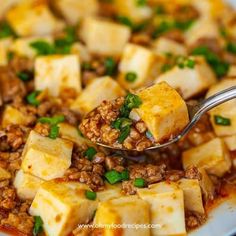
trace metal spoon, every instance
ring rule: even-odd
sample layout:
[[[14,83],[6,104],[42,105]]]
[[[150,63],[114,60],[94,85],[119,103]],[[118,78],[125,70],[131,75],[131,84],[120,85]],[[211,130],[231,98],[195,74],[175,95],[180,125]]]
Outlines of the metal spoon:
[[[187,134],[202,116],[204,114],[211,109],[223,103],[233,99],[236,98],[236,86],[234,86],[217,93],[210,97],[195,105],[188,105],[187,103],[188,108],[189,116],[190,121],[183,131],[178,135],[174,137],[166,142],[165,143],[157,144],[146,149],[144,151],[148,150],[152,150],[162,148],[174,143],[181,139],[181,138]],[[97,145],[115,150],[128,151],[138,151],[134,149],[128,149],[122,148],[122,149],[104,144],[98,142]]]

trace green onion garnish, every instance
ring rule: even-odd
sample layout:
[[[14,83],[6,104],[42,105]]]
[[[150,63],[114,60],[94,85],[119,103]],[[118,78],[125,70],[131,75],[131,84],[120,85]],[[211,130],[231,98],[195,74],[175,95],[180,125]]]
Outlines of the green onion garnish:
[[[40,91],[35,91],[33,92],[28,95],[27,95],[26,99],[28,103],[34,106],[38,106],[40,103],[41,102],[37,100],[37,97],[40,93]]]
[[[147,0],[136,0],[136,5],[139,7],[146,6],[147,4]]]
[[[65,121],[65,117],[62,115],[58,115],[60,116],[48,117],[42,117],[37,120],[41,123],[47,123],[51,125],[57,125],[57,124]]]
[[[43,222],[40,216],[34,216],[34,222],[33,235],[36,236],[43,231]]]
[[[105,73],[108,75],[110,75],[110,76],[114,74],[116,69],[116,64],[114,59],[110,57],[108,58],[106,58],[104,64],[106,71]]]
[[[95,148],[94,147],[90,147],[84,152],[84,156],[88,158],[87,159],[91,161],[97,152]]]
[[[90,200],[96,200],[97,195],[96,192],[90,191],[91,190],[86,190],[85,193],[86,198]]]
[[[23,81],[29,81],[31,78],[31,73],[27,71],[19,71],[21,72],[17,72],[17,77]]]
[[[36,40],[38,41],[31,42],[30,45],[37,53],[37,55],[48,55],[57,53],[55,51],[54,45],[53,45],[46,41],[40,40]]]
[[[145,180],[142,178],[136,178],[134,181],[134,186],[140,188],[146,187],[145,186]]]
[[[12,28],[11,27],[7,22],[2,22],[0,25],[0,38],[4,38],[12,36],[15,37],[16,35]]]
[[[134,82],[137,78],[137,74],[134,72],[128,72],[125,76],[125,80],[129,82]]]
[[[215,114],[214,119],[215,124],[223,126],[230,126],[231,124],[231,120],[228,118],[223,117],[218,115],[216,115]]]
[[[122,180],[122,176],[121,175],[118,171],[114,170],[113,170],[106,172],[104,175],[107,180],[110,184],[114,184],[120,182]]]
[[[54,139],[56,139],[59,135],[59,126],[57,125],[51,125],[49,134],[49,138]]]
[[[131,130],[130,126],[127,126],[123,128],[122,127],[121,132],[117,140],[119,144],[120,143],[123,143],[125,139],[129,136]]]

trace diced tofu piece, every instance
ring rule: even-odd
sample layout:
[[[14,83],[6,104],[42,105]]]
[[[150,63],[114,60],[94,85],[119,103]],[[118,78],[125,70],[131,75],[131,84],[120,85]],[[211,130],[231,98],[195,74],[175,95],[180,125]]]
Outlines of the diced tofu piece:
[[[230,156],[225,144],[222,139],[218,138],[215,138],[206,143],[190,149],[183,152],[182,157],[183,165],[184,169],[192,165],[195,166],[204,168],[207,172],[207,173],[215,175],[220,177],[230,170],[231,164]]]
[[[107,201],[111,199],[122,197],[124,195],[121,192],[121,185],[119,184],[112,185],[106,182],[105,185],[105,186],[104,190],[97,192],[97,197],[99,201]]]
[[[29,135],[25,146],[23,151],[22,158],[22,167],[21,165],[22,170],[28,173],[45,180],[49,180],[63,176],[66,170],[70,167],[71,163],[71,157],[72,153],[73,143],[67,140],[59,138],[55,139],[51,139],[40,135],[35,131],[31,131]]]
[[[35,197],[33,201],[29,211],[31,215],[38,216],[42,218],[44,225],[44,229],[47,235],[60,236],[65,236],[69,235],[72,231],[79,224],[83,224],[87,223],[91,220],[95,210],[96,210],[98,202],[97,200],[88,200],[85,195],[85,191],[90,190],[87,185],[74,182],[61,182],[56,180],[54,181],[49,181],[42,184]]]
[[[150,224],[149,207],[148,203],[140,199],[136,196],[127,196],[125,197],[118,198],[116,199],[112,199],[104,202],[100,202],[98,206],[94,220],[94,224],[103,224],[107,225],[112,224]],[[122,230],[118,228],[110,228],[106,227],[98,230],[100,232],[102,232],[102,235],[111,236],[119,235],[124,236],[150,236],[150,228],[141,228],[137,229],[127,228],[123,228]],[[96,234],[96,228],[95,230],[95,236]]]
[[[175,55],[181,55],[185,56],[187,55],[187,51],[186,47],[183,46],[183,44],[181,44],[173,40],[163,37],[160,37],[154,41],[153,44],[153,48],[154,52],[158,55],[162,55],[168,53]]]
[[[104,76],[104,77],[97,78],[92,81],[91,82],[79,95],[76,99],[71,105],[71,110],[76,110],[84,114],[88,113],[99,105],[100,105],[102,101],[107,100],[112,100],[125,95],[125,92],[115,80],[108,76]]]
[[[153,228],[151,230],[151,235],[173,236],[186,235],[185,223],[184,208],[184,195],[182,190],[175,185],[175,183],[171,183],[161,182],[160,185],[158,184],[153,185],[149,188],[139,189],[137,190],[139,197],[146,201],[150,204],[151,212],[151,224],[157,224],[161,227]]]
[[[152,67],[155,61],[155,57],[151,50],[145,48],[134,44],[127,44],[122,55],[121,60],[119,65],[119,69],[118,82],[126,89],[137,88],[150,82],[151,78]],[[137,77],[136,76],[135,81],[130,81],[126,80],[126,75],[130,72],[135,73]]]
[[[152,9],[148,6],[147,5],[139,6],[135,0],[125,0],[127,1],[121,0],[115,0],[114,2],[115,10],[118,15],[124,16],[128,18],[132,21],[136,23],[138,23],[144,21],[148,19],[152,16]]]
[[[37,53],[36,50],[31,47],[30,44],[34,42],[39,40],[40,41],[44,41],[50,43],[52,43],[52,37],[48,37],[50,36],[46,37],[34,37],[20,38],[15,39],[11,45],[10,50],[14,53],[19,56],[24,56],[29,58],[33,58],[35,57]]]
[[[218,136],[228,136],[236,134],[236,99],[234,99],[220,105],[209,111],[211,123],[213,127],[214,131],[217,135]],[[216,84],[210,88],[207,94],[207,97],[211,96],[219,92],[232,86],[236,86],[236,79],[225,79]],[[219,116],[230,119],[230,125],[225,126],[218,124],[215,123],[215,116]]]
[[[80,65],[78,57],[75,55],[52,55],[48,56],[37,57],[35,63],[35,89],[40,90],[48,89],[51,95],[58,96],[63,89],[68,88],[73,88],[78,92],[82,91],[81,90]]]
[[[0,167],[0,181],[4,180],[9,179],[11,178],[11,174],[6,170],[4,168]]]
[[[184,99],[188,99],[205,91],[212,85],[216,83],[216,78],[213,72],[209,66],[207,64],[203,58],[199,57],[193,57],[193,61],[194,60],[196,64],[195,64],[194,68],[180,68],[176,66],[172,69],[162,74],[158,77],[157,76],[156,82],[166,81],[164,82],[166,82],[174,88],[179,90]]]
[[[6,39],[1,39],[0,42],[0,66],[3,66],[8,64],[8,52],[12,42],[12,38],[4,38]]]
[[[178,93],[171,87],[165,82],[161,82],[156,84],[141,91],[137,95],[141,98],[142,102],[141,106],[135,110],[141,118],[146,124],[155,139],[156,142],[161,142],[177,134],[182,131],[189,121],[188,112],[187,107],[184,101]]]
[[[233,136],[228,136],[224,138],[224,142],[225,142],[227,146],[230,151],[235,151],[236,149],[236,135],[231,135]]]
[[[16,175],[14,181],[14,187],[16,188],[17,194],[21,199],[28,199],[32,200],[35,196],[40,186],[44,181],[41,179],[34,176],[30,174],[25,173],[21,170],[19,170]]]
[[[185,179],[183,178],[178,181],[178,183],[179,187],[183,190],[184,194],[184,203],[185,209],[190,210],[188,211],[193,211],[197,212],[201,214],[204,214],[205,211],[204,210],[202,198],[201,187],[200,189],[199,181],[196,179]]]
[[[57,0],[55,1],[54,1],[56,9],[59,11],[69,24],[74,25],[78,23],[81,19],[87,16],[95,15],[98,11],[99,10],[99,6],[97,0],[85,0],[87,1],[81,0]]]
[[[236,75],[236,65],[231,65],[227,74],[228,77],[235,77]]]
[[[90,52],[102,55],[109,56],[120,56],[123,50],[125,45],[128,41],[130,37],[131,33],[130,29],[126,26],[101,19],[88,17],[89,18],[85,18],[82,24],[80,33],[82,38],[87,46]]]
[[[20,36],[33,36],[51,34],[62,29],[64,27],[64,23],[60,20],[56,19],[49,9],[47,4],[42,3],[36,4],[30,1],[23,4],[20,4],[12,8],[7,12],[6,17],[7,20],[16,33]],[[47,22],[47,24],[44,23]]]
[[[3,113],[2,120],[2,127],[5,127],[10,124],[15,124],[24,125],[28,124],[29,120],[30,117],[27,116],[17,109],[9,105],[7,105]]]
[[[193,24],[190,28],[190,29],[186,31],[185,36],[185,40],[187,44],[188,45],[192,45],[202,38],[214,38],[219,39],[220,37],[218,26],[216,22],[211,18],[207,17],[203,17],[194,22]]]
[[[4,18],[5,15],[8,10],[12,7],[18,3],[22,1],[23,0],[8,0],[6,1],[1,1],[0,14],[0,19]]]
[[[77,42],[73,44],[72,43],[71,50],[71,54],[73,54],[78,55],[80,59],[82,62],[86,62],[91,60],[91,56],[87,48],[82,44],[78,42]]]

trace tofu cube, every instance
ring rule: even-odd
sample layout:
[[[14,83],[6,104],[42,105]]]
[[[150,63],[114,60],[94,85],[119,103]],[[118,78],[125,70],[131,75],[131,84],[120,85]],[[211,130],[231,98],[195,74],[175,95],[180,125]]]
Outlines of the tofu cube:
[[[185,209],[190,210],[188,211],[193,211],[197,212],[201,214],[204,214],[205,212],[203,205],[201,188],[199,183],[198,179],[185,179],[183,178],[178,181],[178,183],[179,187],[183,190],[184,194],[184,203]]]
[[[63,89],[68,88],[73,88],[78,92],[82,91],[81,90],[80,65],[78,57],[75,55],[51,55],[47,56],[37,57],[35,63],[35,88],[38,90],[43,90],[48,89],[48,90],[52,96],[58,96]]]
[[[0,42],[0,66],[4,66],[8,64],[8,55],[9,49],[10,47],[12,42],[12,38],[3,38],[5,39],[1,39]]]
[[[6,170],[4,168],[0,167],[0,181],[4,180],[9,179],[11,178],[11,174]]]
[[[9,0],[5,1],[1,1],[0,16],[1,21],[5,16],[6,12],[15,5],[22,1],[23,0]]]
[[[81,112],[81,114],[85,114],[89,112],[101,104],[102,101],[107,100],[112,100],[125,95],[125,92],[121,87],[115,80],[108,76],[104,76],[104,77],[97,78],[92,81],[87,86],[78,96],[75,101],[71,104],[71,109],[74,110]]]
[[[63,176],[66,170],[70,167],[71,163],[71,159],[72,153],[73,143],[67,140],[59,138],[55,139],[51,139],[47,137],[43,137],[36,132],[32,130],[29,135],[25,146],[22,155],[22,163],[21,167],[24,172],[31,174],[44,180],[49,180]]]
[[[73,44],[72,44],[70,53],[73,54],[77,55],[82,62],[87,62],[91,60],[91,56],[86,46],[78,42],[77,42]]]
[[[188,99],[197,95],[200,94],[208,89],[211,85],[215,84],[217,80],[213,72],[209,66],[207,64],[203,58],[199,57],[193,57],[195,64],[194,68],[180,68],[177,66],[166,72],[157,77],[155,81],[156,83],[164,81],[174,88],[179,90],[181,94],[184,99]]]
[[[148,6],[147,5],[139,6],[135,0],[125,0],[127,1],[121,0],[114,0],[114,4],[115,10],[118,15],[124,16],[128,18],[133,22],[137,23],[142,22],[148,19],[152,16],[152,9]]]
[[[124,49],[119,66],[119,70],[118,81],[125,89],[132,89],[137,88],[146,84],[151,81],[151,77],[152,67],[155,61],[155,57],[151,50],[145,48],[138,45],[132,44],[127,44]],[[134,81],[129,81],[126,77],[127,73],[135,73],[136,77]]]
[[[40,186],[44,181],[41,179],[29,174],[23,172],[25,171],[19,170],[16,174],[13,185],[16,189],[18,197],[22,199],[28,199],[32,200],[35,196]]]
[[[85,190],[90,190],[87,185],[74,182],[63,182],[54,180],[56,181],[49,181],[42,184],[37,193],[33,201],[29,211],[31,215],[35,216],[39,216],[42,218],[44,225],[44,229],[47,235],[60,236],[66,236],[70,234],[72,230],[76,228],[78,224],[83,224],[87,223],[91,220],[96,209],[98,204],[97,200],[88,200],[85,195]]]
[[[231,65],[227,74],[228,77],[235,77],[236,75],[236,65]]]
[[[121,198],[113,199],[99,203],[94,220],[93,224],[103,224],[107,225],[118,224],[150,224],[149,207],[148,203],[141,199],[136,196],[126,196]],[[137,228],[139,229],[131,228],[121,228],[123,229],[112,227],[106,227],[101,229],[97,229],[98,232],[102,232],[102,234],[100,235],[113,236],[119,235],[124,236],[150,236],[150,228]],[[96,228],[95,230],[95,234],[96,236]]]
[[[224,138],[224,143],[225,141],[226,145],[230,151],[235,151],[236,149],[236,135],[231,135],[233,136],[228,136]]]
[[[202,168],[204,168],[207,172],[207,173],[221,177],[222,176],[228,171],[229,171],[231,167],[231,163],[230,156],[225,144],[222,139],[218,138],[214,138],[208,142],[198,146],[190,149],[183,152],[182,156],[182,160],[184,169],[192,165]]]
[[[150,186],[150,188],[139,189],[137,190],[139,197],[148,202],[150,206],[151,210],[151,224],[157,224],[161,227],[151,228],[151,235],[173,236],[186,235],[185,221],[184,208],[184,196],[183,191],[174,184],[176,183],[164,182],[160,182],[162,183]]]
[[[180,55],[185,56],[187,55],[187,51],[186,47],[179,43],[173,40],[163,37],[159,37],[153,42],[153,46],[152,46],[154,51],[156,55],[162,55],[168,53],[175,55]]]
[[[149,130],[152,134],[156,142],[161,142],[170,138],[178,134],[182,131],[189,121],[188,111],[185,102],[177,92],[165,82],[161,82],[156,84],[141,91],[137,93],[137,94],[143,102],[139,108],[135,109],[140,117],[146,124]]]
[[[130,37],[131,33],[130,29],[126,26],[108,21],[101,19],[88,17],[83,20],[82,24],[80,34],[86,45],[91,53],[107,56],[120,56],[124,48]]]
[[[54,1],[56,9],[60,12],[67,22],[72,25],[76,25],[81,19],[87,16],[91,16],[96,14],[97,13],[98,13],[99,8],[98,1],[96,0],[85,0],[87,1],[81,0],[56,0],[58,1]]]
[[[220,105],[209,111],[211,123],[215,132],[217,136],[226,136],[235,135],[236,133],[236,99],[234,99]],[[236,79],[225,79],[214,85],[210,88],[208,92],[206,97],[208,97],[213,95],[232,86],[236,86]],[[215,116],[219,116],[230,119],[230,125],[225,126],[218,124],[215,123]]]

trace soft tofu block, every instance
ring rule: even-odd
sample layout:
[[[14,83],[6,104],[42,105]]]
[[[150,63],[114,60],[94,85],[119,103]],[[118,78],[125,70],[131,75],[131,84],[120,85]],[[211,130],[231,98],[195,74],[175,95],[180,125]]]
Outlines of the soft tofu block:
[[[150,82],[151,78],[152,67],[155,61],[155,57],[152,51],[138,45],[132,44],[127,44],[124,49],[119,66],[119,70],[118,81],[125,89],[132,89],[137,88]],[[136,77],[134,81],[130,81],[126,79],[127,72],[128,73],[135,73]]]
[[[217,136],[228,136],[236,134],[236,99],[234,99],[220,105],[209,111],[211,123],[215,132]],[[207,97],[211,96],[221,91],[236,85],[236,79],[225,79],[214,85],[210,88],[207,94]],[[215,123],[215,116],[220,116],[224,118],[230,119],[230,125],[225,126],[218,124]]]
[[[91,60],[91,56],[86,46],[81,43],[77,42],[76,42],[72,44],[70,53],[73,54],[77,55],[80,59],[83,62],[87,62]]]
[[[158,184],[153,185],[149,188],[139,189],[137,190],[139,197],[146,201],[150,204],[151,212],[151,224],[157,224],[161,227],[151,228],[151,235],[173,236],[186,235],[185,223],[184,206],[184,195],[182,190],[175,185],[175,183],[171,183],[161,182],[160,185]]]
[[[194,68],[180,68],[176,66],[170,70],[158,76],[155,82],[160,82],[164,81],[166,82],[174,88],[179,90],[184,99],[188,99],[205,91],[212,85],[216,83],[216,78],[213,72],[209,66],[207,64],[203,58],[199,57],[193,57],[193,61],[194,60],[196,64],[195,64]]]
[[[14,30],[19,36],[33,36],[51,34],[62,29],[64,25],[61,20],[56,19],[49,9],[46,3],[42,3],[36,4],[30,1],[29,2],[25,2],[14,7],[9,10],[6,15],[6,19]],[[47,24],[44,23],[47,22]]]
[[[22,199],[28,199],[32,200],[35,197],[36,193],[40,186],[44,181],[41,179],[29,174],[23,172],[25,171],[19,170],[16,174],[14,181],[14,186],[16,189],[18,197],[19,197]]]
[[[190,210],[188,211],[193,211],[197,212],[201,214],[204,214],[205,211],[204,210],[202,198],[201,188],[198,180],[196,179],[183,179],[185,178],[181,179],[178,182],[179,187],[183,190],[184,194],[184,203],[185,209]]]
[[[138,23],[144,21],[148,19],[152,16],[152,9],[148,6],[144,4],[143,6],[139,6],[135,0],[114,0],[114,4],[116,13],[119,15],[124,16],[128,18],[132,21],[136,23]]]
[[[74,182],[61,182],[56,180],[54,181],[49,181],[42,184],[37,193],[33,201],[29,211],[31,215],[35,216],[39,216],[42,218],[44,225],[44,229],[47,235],[58,236],[66,236],[73,231],[72,230],[76,228],[78,224],[86,224],[91,220],[98,203],[96,200],[88,200],[85,195],[85,190],[90,190],[87,185]]]
[[[54,1],[56,9],[59,11],[69,24],[74,25],[78,23],[81,19],[87,16],[95,15],[98,12],[99,8],[98,1],[96,0],[85,0],[87,1],[81,0],[57,0],[55,1]]]
[[[15,5],[22,1],[23,0],[9,0],[5,1],[1,1],[0,14],[0,19],[2,20],[4,17],[7,11]]]
[[[4,66],[8,64],[8,55],[9,49],[11,45],[12,41],[12,38],[4,38],[6,39],[1,39],[0,42],[0,66]]]
[[[141,106],[135,110],[143,121],[144,121],[155,139],[156,142],[161,142],[168,139],[173,136],[179,134],[189,122],[188,112],[187,107],[184,101],[178,93],[171,87],[165,82],[161,82],[156,84],[141,91],[137,95],[141,98],[142,102]]]
[[[225,144],[222,139],[218,138],[214,138],[208,142],[183,152],[182,156],[182,160],[184,169],[192,165],[204,168],[207,172],[207,173],[215,175],[220,177],[230,170],[231,166],[231,162],[229,153]]]
[[[101,202],[99,203],[94,220],[94,224],[104,224],[108,225],[115,224],[150,224],[150,216],[149,207],[148,203],[141,199],[136,196],[128,196]],[[111,228],[107,227],[105,228],[97,229],[100,234],[98,235],[114,236],[118,235],[125,236],[150,236],[150,228],[141,228],[137,229],[133,228]],[[95,234],[96,236],[96,229]]]
[[[83,114],[85,114],[89,112],[101,104],[102,101],[107,100],[112,100],[125,95],[125,92],[121,87],[115,80],[108,76],[103,77],[97,78],[92,81],[87,86],[78,96],[75,101],[71,104],[71,109],[74,110],[81,112]]]
[[[88,17],[89,18],[85,18],[82,24],[80,33],[82,38],[87,46],[89,51],[92,53],[108,56],[120,56],[123,50],[125,45],[128,41],[130,37],[131,33],[130,29],[126,26],[101,19]]]
[[[78,92],[82,91],[81,90],[80,63],[78,57],[75,55],[51,55],[47,56],[37,57],[35,64],[35,88],[38,90],[43,90],[48,89],[51,95],[58,96],[63,89],[68,88],[73,88]]]
[[[22,170],[28,173],[45,180],[48,180],[60,177],[62,177],[67,169],[71,166],[71,157],[72,153],[73,143],[67,140],[59,138],[55,139],[51,139],[47,137],[43,137],[36,132],[32,130],[29,135],[25,146],[22,155],[22,167],[21,165]]]
[[[231,135],[233,136],[228,136],[224,138],[224,143],[225,141],[226,145],[230,151],[235,151],[236,149],[236,135]]]
[[[187,51],[186,47],[179,43],[173,40],[164,37],[160,37],[154,41],[152,46],[155,53],[155,54],[160,55],[164,55],[167,53],[169,53],[175,55],[181,55],[185,56],[187,55]]]
[[[11,178],[11,174],[6,170],[4,168],[0,167],[0,181],[4,180],[9,179]]]

